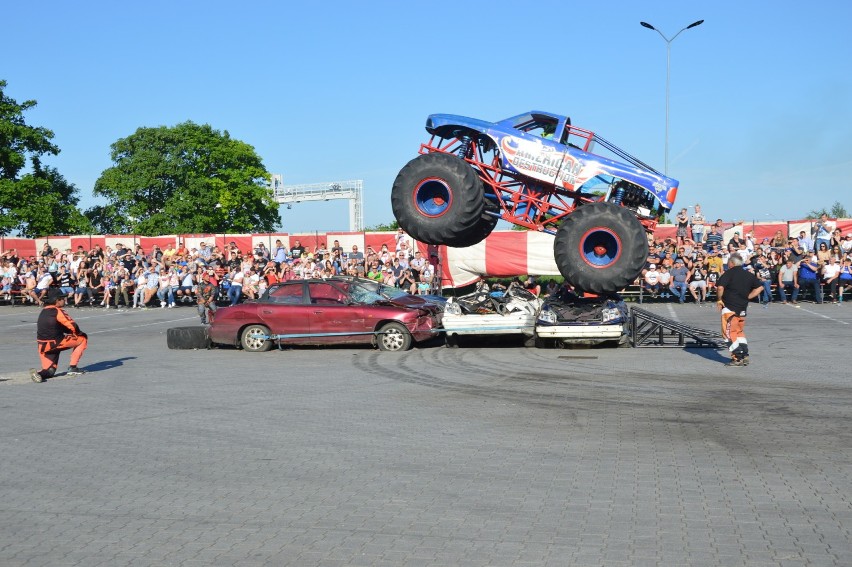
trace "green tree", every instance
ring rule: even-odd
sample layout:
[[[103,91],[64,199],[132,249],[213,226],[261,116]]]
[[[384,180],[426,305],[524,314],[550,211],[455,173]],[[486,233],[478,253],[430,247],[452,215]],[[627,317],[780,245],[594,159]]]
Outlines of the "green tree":
[[[0,80],[0,235],[16,231],[27,237],[55,234],[70,234],[90,232],[93,227],[77,208],[78,200],[76,187],[70,183],[54,168],[41,166],[41,157],[45,155],[56,155],[61,150],[52,143],[53,132],[47,128],[28,126],[24,119],[24,112],[36,106],[36,101],[30,100],[19,103],[5,94],[6,81]],[[30,160],[30,171],[21,175]]]
[[[363,230],[370,232],[390,232],[398,230],[399,226],[398,221],[395,220],[390,223],[382,224],[378,224],[373,226],[367,227]]]
[[[839,201],[835,201],[829,210],[825,208],[812,210],[811,210],[805,218],[808,219],[818,219],[822,214],[826,214],[830,218],[849,218],[849,214],[843,205]]]
[[[111,158],[114,165],[103,172],[95,184],[94,195],[107,197],[109,204],[88,209],[85,214],[103,233],[131,232],[144,235],[196,233],[272,232],[280,222],[278,206],[268,189],[269,174],[251,145],[231,138],[227,131],[220,132],[209,125],[198,125],[188,121],[172,127],[140,128],[133,134],[111,145]]]

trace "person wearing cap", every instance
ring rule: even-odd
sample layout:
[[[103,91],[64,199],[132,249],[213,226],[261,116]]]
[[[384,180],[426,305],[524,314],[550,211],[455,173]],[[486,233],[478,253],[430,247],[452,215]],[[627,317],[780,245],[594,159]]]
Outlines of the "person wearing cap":
[[[721,313],[721,328],[723,337],[730,342],[729,351],[732,357],[726,366],[745,366],[749,364],[749,356],[748,343],[744,331],[745,319],[749,301],[760,295],[763,286],[754,274],[744,269],[742,257],[733,253],[728,260],[728,269],[719,278],[717,282],[717,306]]]
[[[688,287],[687,281],[688,282],[690,274],[690,270],[686,267],[682,258],[678,257],[674,262],[674,266],[671,271],[671,283],[669,288],[673,295],[677,297],[680,304],[685,303],[685,298]]]
[[[37,323],[37,347],[41,362],[41,370],[31,369],[30,374],[33,382],[41,382],[55,375],[61,351],[73,349],[67,374],[72,375],[81,374],[85,372],[77,367],[79,361],[87,347],[87,335],[81,331],[78,325],[64,310],[67,295],[57,288],[51,288],[44,300],[45,305],[39,315]]]

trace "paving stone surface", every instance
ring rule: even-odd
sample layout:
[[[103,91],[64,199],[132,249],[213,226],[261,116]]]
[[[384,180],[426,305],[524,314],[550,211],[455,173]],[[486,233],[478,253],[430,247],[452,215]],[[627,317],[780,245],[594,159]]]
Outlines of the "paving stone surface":
[[[852,337],[852,307],[803,304],[800,309],[778,305],[750,311],[747,328],[753,363],[745,368],[725,368],[723,353],[708,349],[632,349],[542,350],[519,347],[419,348],[400,354],[348,348],[303,348],[252,355],[235,349],[184,351],[166,349],[165,329],[197,323],[192,309],[133,311],[71,310],[92,341],[82,363],[89,374],[31,383],[26,370],[37,363],[34,341],[36,308],[0,309],[0,566],[238,565],[417,566],[448,565],[744,565],[849,566],[852,553],[852,371],[847,360]],[[715,330],[718,315],[707,307],[661,305],[646,306],[682,321]]]

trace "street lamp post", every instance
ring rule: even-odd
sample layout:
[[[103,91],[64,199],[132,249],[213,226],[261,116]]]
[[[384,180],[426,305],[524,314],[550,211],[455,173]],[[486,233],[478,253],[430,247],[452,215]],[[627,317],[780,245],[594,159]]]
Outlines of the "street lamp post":
[[[662,32],[647,22],[641,21],[640,25],[651,30],[655,31],[663,38],[667,45],[667,63],[666,86],[666,105],[665,114],[666,118],[665,131],[665,166],[664,173],[668,176],[668,168],[669,144],[668,140],[669,126],[669,95],[670,73],[670,47],[672,42],[684,31],[698,26],[702,24],[705,20],[699,20],[683,28],[679,31],[670,39],[665,36]]]

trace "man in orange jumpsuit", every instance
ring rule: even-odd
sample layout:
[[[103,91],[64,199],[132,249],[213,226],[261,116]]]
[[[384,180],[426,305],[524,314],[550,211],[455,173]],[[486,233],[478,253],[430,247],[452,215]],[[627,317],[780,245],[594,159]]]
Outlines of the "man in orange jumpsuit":
[[[57,288],[50,288],[44,301],[45,305],[40,313],[37,324],[37,343],[42,369],[38,372],[35,368],[30,371],[31,377],[34,382],[41,382],[55,375],[61,351],[72,349],[70,364],[67,374],[72,375],[86,373],[76,366],[87,347],[87,335],[81,331],[78,325],[63,309],[67,296]]]

